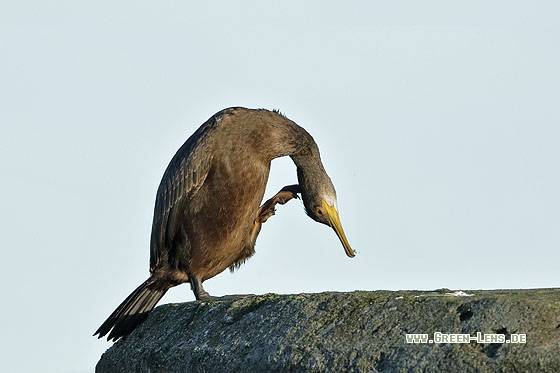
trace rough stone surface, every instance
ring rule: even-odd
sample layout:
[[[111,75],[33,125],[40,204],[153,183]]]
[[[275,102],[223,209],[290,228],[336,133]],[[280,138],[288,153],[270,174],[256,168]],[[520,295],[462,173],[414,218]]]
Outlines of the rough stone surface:
[[[455,292],[444,289],[435,292],[391,291],[286,295],[270,294],[243,298],[164,305],[156,308],[145,322],[130,335],[119,341],[103,354],[96,368],[97,372],[336,372],[416,371],[493,372],[527,371],[560,372],[560,289],[471,291]],[[512,334],[526,334],[526,344],[504,343],[406,343],[405,334],[428,334],[431,339],[435,332],[469,334],[503,334],[508,341]]]

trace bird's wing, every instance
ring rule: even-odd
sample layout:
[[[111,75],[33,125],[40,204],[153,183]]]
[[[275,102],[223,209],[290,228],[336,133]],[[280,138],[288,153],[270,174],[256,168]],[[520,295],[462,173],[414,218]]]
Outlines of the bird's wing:
[[[163,255],[167,255],[164,248],[169,244],[165,241],[173,238],[185,205],[202,185],[210,169],[212,158],[212,133],[220,123],[222,111],[203,124],[180,148],[172,159],[164,174],[157,192],[152,230],[150,253],[150,270],[156,268]]]

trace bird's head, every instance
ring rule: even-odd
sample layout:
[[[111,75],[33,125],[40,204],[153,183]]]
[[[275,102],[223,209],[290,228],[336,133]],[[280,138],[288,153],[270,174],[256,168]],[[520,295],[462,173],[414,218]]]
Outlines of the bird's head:
[[[330,179],[326,173],[316,173],[310,177],[312,175],[307,175],[300,169],[298,169],[298,178],[301,189],[302,200],[307,214],[309,217],[318,222],[327,225],[333,229],[340,240],[348,257],[355,257],[355,252],[351,247],[346,237],[340,221],[337,204],[336,191]]]

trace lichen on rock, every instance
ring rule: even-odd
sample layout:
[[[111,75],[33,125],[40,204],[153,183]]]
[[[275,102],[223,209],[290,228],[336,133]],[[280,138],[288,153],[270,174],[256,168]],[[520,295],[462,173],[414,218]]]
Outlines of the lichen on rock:
[[[301,371],[310,372],[343,371],[367,372],[384,371],[539,371],[560,372],[560,289],[470,291],[456,292],[445,290],[431,292],[405,291],[386,291],[284,295],[273,294],[164,305],[157,307],[143,324],[131,334],[114,344],[101,358],[95,372],[194,372]],[[504,335],[507,341],[500,343],[481,343],[475,340],[465,343],[407,343],[406,334],[426,334],[431,337],[436,333],[470,335]],[[526,335],[526,343],[509,343],[512,335]]]

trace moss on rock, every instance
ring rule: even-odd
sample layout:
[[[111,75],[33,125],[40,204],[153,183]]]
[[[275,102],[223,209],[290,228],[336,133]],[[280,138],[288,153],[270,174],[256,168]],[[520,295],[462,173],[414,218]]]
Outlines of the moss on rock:
[[[96,372],[139,372],[304,371],[309,372],[342,371],[370,372],[381,371],[531,371],[560,372],[560,289],[470,291],[458,293],[443,289],[432,292],[404,291],[387,291],[285,295],[268,294],[235,299],[229,298],[213,301],[163,305],[155,309],[144,323],[131,334],[114,344],[101,358],[96,368]],[[432,340],[435,332],[472,335],[503,334],[506,342],[432,343],[407,343],[406,334],[427,334]],[[508,343],[512,336],[526,334],[526,343]]]

